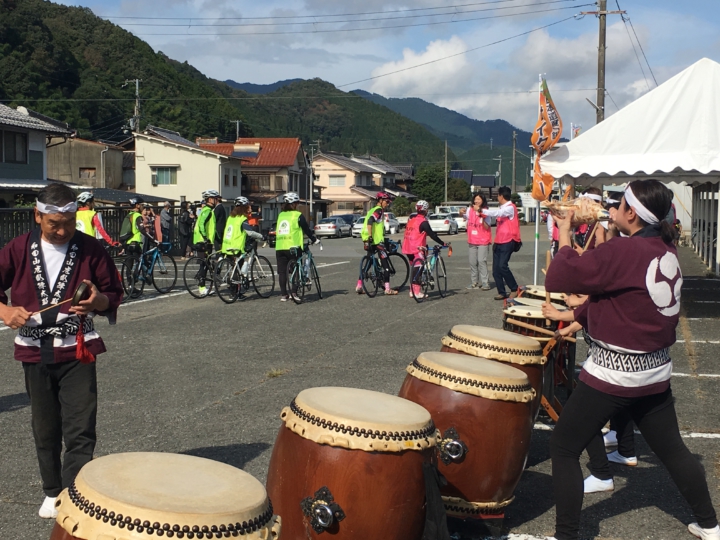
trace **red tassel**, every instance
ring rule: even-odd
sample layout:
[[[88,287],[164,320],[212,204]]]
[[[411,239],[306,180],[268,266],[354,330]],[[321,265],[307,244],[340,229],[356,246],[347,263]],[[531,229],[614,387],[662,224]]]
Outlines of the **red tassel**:
[[[76,338],[76,358],[82,363],[89,364],[95,362],[96,358],[88,349],[85,344],[84,331],[83,327],[85,320],[85,316],[80,316],[80,323],[78,331]]]

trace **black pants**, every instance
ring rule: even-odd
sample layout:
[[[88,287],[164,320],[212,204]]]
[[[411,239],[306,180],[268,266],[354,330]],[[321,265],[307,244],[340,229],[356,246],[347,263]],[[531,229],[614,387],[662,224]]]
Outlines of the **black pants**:
[[[385,284],[389,284],[390,278],[390,268],[388,258],[388,253],[386,248],[384,244],[370,244],[368,248],[368,256],[372,256],[373,254],[377,252],[381,265],[383,269],[383,280]]]
[[[281,295],[286,296],[288,295],[288,266],[290,262],[295,262],[299,253],[299,249],[294,256],[290,250],[276,250],[276,258],[278,277],[281,291]]]
[[[515,243],[511,241],[503,244],[494,244],[493,249],[493,278],[495,281],[498,292],[501,295],[508,296],[504,285],[507,285],[511,293],[517,291],[518,287],[517,283],[509,267],[509,262],[514,249]]]
[[[623,398],[603,393],[580,382],[565,406],[551,438],[552,469],[556,507],[556,540],[577,540],[583,499],[583,477],[579,459],[582,452],[612,416],[626,409],[652,450],[663,463],[683,496],[689,504],[700,526],[704,528],[714,528],[718,523],[710,497],[703,467],[685,446],[680,434],[671,390],[662,393],[640,398]]]
[[[618,453],[622,456],[627,458],[636,456],[634,440],[634,425],[629,411],[623,410],[610,419],[611,430],[616,431],[618,443]],[[593,476],[602,480],[608,480],[612,478],[602,433],[599,433],[590,443],[587,448],[589,459],[588,468]]]
[[[182,235],[181,233],[180,238],[180,252],[182,257],[186,257],[187,255],[187,251],[188,245],[190,241],[190,235]]]
[[[27,391],[31,401],[32,426],[43,487],[46,496],[55,497],[65,488],[71,485],[81,468],[92,459],[96,440],[97,384],[95,363],[85,364],[75,361],[56,364],[23,363]],[[64,463],[60,464],[63,441],[65,445]]]

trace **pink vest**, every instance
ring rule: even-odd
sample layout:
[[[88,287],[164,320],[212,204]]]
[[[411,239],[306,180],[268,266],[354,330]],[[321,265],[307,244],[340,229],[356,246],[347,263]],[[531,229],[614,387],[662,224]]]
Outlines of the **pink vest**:
[[[517,209],[515,205],[511,203],[513,210],[513,219],[501,217],[497,217],[497,227],[495,241],[496,244],[506,244],[513,240],[519,242],[521,241]]]
[[[405,231],[402,246],[402,252],[407,255],[418,255],[418,248],[421,246],[427,246],[426,233],[420,231],[420,227],[423,222],[427,220],[426,216],[418,214],[408,221]]]
[[[476,211],[472,207],[466,212],[467,222],[467,233],[468,243],[473,246],[482,245],[488,245],[492,243],[492,233],[490,228],[484,226],[484,218],[478,216]]]
[[[556,223],[553,225],[552,236],[552,240],[555,241],[559,241],[559,229]],[[553,218],[549,216],[548,219],[552,219]]]

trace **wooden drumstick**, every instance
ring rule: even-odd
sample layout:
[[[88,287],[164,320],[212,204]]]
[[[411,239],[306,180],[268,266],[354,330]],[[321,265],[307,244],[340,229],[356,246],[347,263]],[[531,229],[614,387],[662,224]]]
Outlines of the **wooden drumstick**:
[[[56,304],[53,304],[33,313],[32,315],[39,314],[43,312],[54,308],[66,303],[71,302],[73,306],[78,305],[84,298],[88,290],[88,286],[85,282],[81,282],[75,291],[72,297]]]
[[[546,274],[549,269],[552,259],[552,254],[550,250],[549,249],[546,253]],[[551,302],[551,293],[546,289],[546,301],[549,305]],[[550,326],[551,322],[549,319],[546,319],[546,324]]]
[[[69,299],[65,300],[56,304],[53,304],[40,310],[33,313],[32,315],[39,314],[59,306],[66,303],[71,302],[73,301],[73,297]]]
[[[597,227],[600,222],[596,221],[590,233],[591,234],[587,236],[587,239],[585,245],[581,250],[580,255],[582,255],[587,249],[595,234]]]
[[[543,334],[553,337],[555,336],[555,332],[517,320],[510,318],[505,320],[506,323],[521,327],[530,330],[536,331]],[[575,343],[577,339],[568,336],[562,338],[566,340]]]

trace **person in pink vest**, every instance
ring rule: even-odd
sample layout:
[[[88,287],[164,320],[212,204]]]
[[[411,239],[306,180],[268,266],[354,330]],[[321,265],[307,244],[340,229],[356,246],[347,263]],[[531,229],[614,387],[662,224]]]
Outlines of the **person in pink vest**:
[[[487,204],[484,196],[479,193],[474,195],[472,205],[466,212],[467,226],[467,234],[469,249],[469,258],[471,274],[471,284],[466,288],[470,290],[481,288],[485,291],[490,290],[487,262],[488,256],[492,242],[491,221],[484,213],[487,208]]]
[[[515,298],[517,294],[518,284],[509,267],[509,263],[511,256],[516,250],[521,241],[521,236],[519,226],[518,211],[516,207],[511,201],[511,188],[502,185],[498,190],[498,197],[499,207],[485,210],[485,215],[489,217],[495,217],[497,221],[497,226],[493,251],[493,276],[498,292],[495,300],[503,300],[507,298]],[[506,292],[506,283],[510,291]]]
[[[422,247],[427,248],[427,236],[429,236],[438,244],[445,246],[445,242],[432,230],[427,219],[427,214],[429,207],[429,202],[421,200],[416,203],[416,214],[410,217],[406,226],[402,244],[402,251],[407,257],[413,267],[422,264],[426,253],[418,248]],[[410,296],[413,296],[413,289],[417,297],[420,292],[420,286],[412,282],[411,287]],[[416,273],[413,269],[413,275]]]

